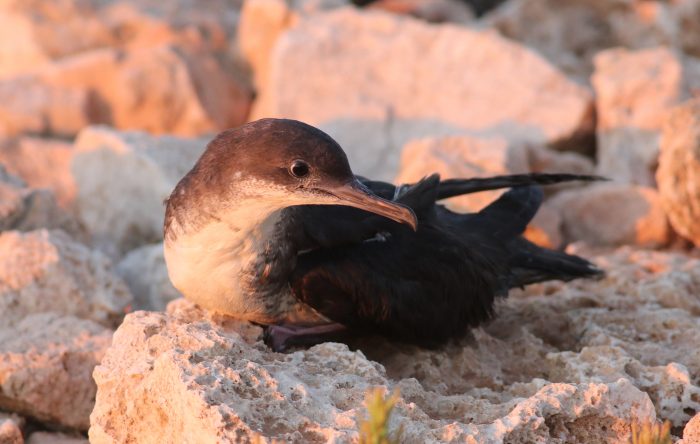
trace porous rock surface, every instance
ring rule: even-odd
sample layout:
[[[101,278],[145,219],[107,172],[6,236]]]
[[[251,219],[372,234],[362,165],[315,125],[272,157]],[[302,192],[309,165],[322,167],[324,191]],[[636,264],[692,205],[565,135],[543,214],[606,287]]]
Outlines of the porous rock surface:
[[[360,12],[350,8],[341,8],[302,19],[278,39],[273,51],[268,82],[260,91],[264,109],[258,109],[253,116],[283,116],[303,120],[326,131],[344,147],[356,172],[373,177],[392,178],[399,163],[400,147],[410,139],[468,132],[481,135],[500,135],[509,139],[541,143],[566,142],[592,130],[592,99],[588,90],[571,81],[537,54],[503,38],[493,31],[481,31],[449,25],[433,26],[412,18],[371,11]]]
[[[91,417],[90,440],[94,443],[124,442],[137,437],[140,442],[161,442],[175,436],[195,442],[235,442],[255,440],[257,436],[296,442],[352,442],[357,439],[357,421],[363,414],[364,391],[376,385],[402,393],[390,424],[390,431],[402,430],[401,442],[548,443],[582,442],[628,443],[631,421],[670,420],[675,427],[683,427],[700,409],[700,386],[695,370],[700,364],[697,292],[700,288],[700,261],[681,254],[648,251],[625,247],[597,256],[578,247],[577,253],[591,257],[609,273],[599,281],[552,282],[513,292],[498,308],[498,318],[487,326],[473,331],[472,337],[436,350],[423,350],[376,339],[354,343],[363,351],[353,351],[343,344],[327,343],[288,354],[273,353],[260,341],[260,328],[206,313],[183,299],[170,303],[167,313],[130,313],[115,334],[113,344],[94,374],[98,387],[96,407]]]
[[[72,169],[78,191],[76,205],[79,217],[92,233],[94,244],[113,258],[139,246],[159,241],[162,237],[165,207],[164,201],[177,183],[192,167],[205,148],[208,140],[162,136],[158,137],[139,132],[121,132],[100,125],[83,129],[76,140]]]
[[[663,206],[674,229],[680,234],[690,240],[696,245],[700,245],[700,171],[700,97],[687,102],[673,110],[668,116],[664,126],[659,163],[659,168],[656,175]]]

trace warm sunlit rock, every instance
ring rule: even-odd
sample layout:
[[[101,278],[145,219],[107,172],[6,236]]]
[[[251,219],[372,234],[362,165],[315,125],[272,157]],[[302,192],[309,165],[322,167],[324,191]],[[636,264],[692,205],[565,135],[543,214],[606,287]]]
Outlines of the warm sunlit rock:
[[[15,414],[9,415],[0,412],[0,442],[4,444],[24,444],[24,441],[22,433],[22,428],[24,424],[24,419]]]
[[[552,206],[558,209],[563,219],[562,229],[567,242],[584,241],[592,245],[623,245],[627,244],[651,247],[665,246],[669,241],[671,233],[665,213],[662,207],[659,193],[653,188],[615,183],[604,183],[576,190],[569,190],[558,194],[550,202]]]
[[[279,38],[273,52],[268,84],[261,91],[264,109],[258,109],[255,115],[282,116],[300,119],[321,127],[341,143],[358,173],[388,179],[396,173],[402,144],[416,138],[468,132],[481,136],[500,136],[512,141],[526,141],[542,144],[567,141],[592,130],[592,106],[590,92],[571,81],[537,54],[492,32],[447,25],[433,26],[415,19],[376,12],[360,12],[348,7],[303,19]]]
[[[694,99],[678,107],[672,111],[665,122],[661,144],[661,153],[659,159],[659,168],[656,175],[663,204],[672,226],[680,235],[693,241],[696,245],[700,245],[700,183],[700,99]]]
[[[97,246],[115,258],[138,246],[159,241],[162,237],[165,206],[163,202],[170,194],[176,184],[194,164],[206,146],[207,140],[178,138],[170,136],[153,137],[141,132],[121,132],[105,127],[95,126],[83,130],[76,140],[72,168],[77,188],[76,206],[80,218],[89,229]]]
[[[686,96],[682,60],[670,49],[662,47],[637,51],[617,49],[601,52],[594,59],[595,71],[591,79],[596,93],[597,128],[597,156],[599,173],[617,181],[648,186],[655,186],[654,174],[658,161],[661,128],[668,111]]]

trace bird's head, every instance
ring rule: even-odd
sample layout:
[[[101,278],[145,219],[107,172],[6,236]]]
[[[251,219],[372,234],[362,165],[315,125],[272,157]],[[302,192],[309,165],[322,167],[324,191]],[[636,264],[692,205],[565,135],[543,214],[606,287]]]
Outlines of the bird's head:
[[[409,225],[415,230],[417,221],[413,212],[407,207],[378,197],[360,183],[354,175],[343,150],[330,136],[313,127],[298,121],[282,119],[261,119],[221,133],[209,144],[190,175],[196,175],[198,184],[204,183],[208,193],[216,193],[217,201],[243,205],[243,200],[255,202],[255,206],[271,211],[295,205],[341,205],[355,207]]]

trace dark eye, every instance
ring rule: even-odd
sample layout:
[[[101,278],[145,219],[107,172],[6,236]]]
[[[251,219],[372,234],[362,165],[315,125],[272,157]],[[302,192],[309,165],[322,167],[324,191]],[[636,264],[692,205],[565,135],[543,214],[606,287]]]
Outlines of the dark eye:
[[[305,161],[301,160],[295,160],[291,165],[289,169],[290,173],[295,177],[299,178],[303,178],[309,174],[309,165]]]

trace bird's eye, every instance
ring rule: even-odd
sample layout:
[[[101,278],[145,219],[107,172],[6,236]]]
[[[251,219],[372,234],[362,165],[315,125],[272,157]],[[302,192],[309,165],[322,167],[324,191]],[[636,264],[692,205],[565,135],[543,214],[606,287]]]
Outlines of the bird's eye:
[[[295,177],[302,178],[308,175],[310,170],[309,166],[305,161],[301,160],[295,160],[291,165],[289,169],[290,173]]]

